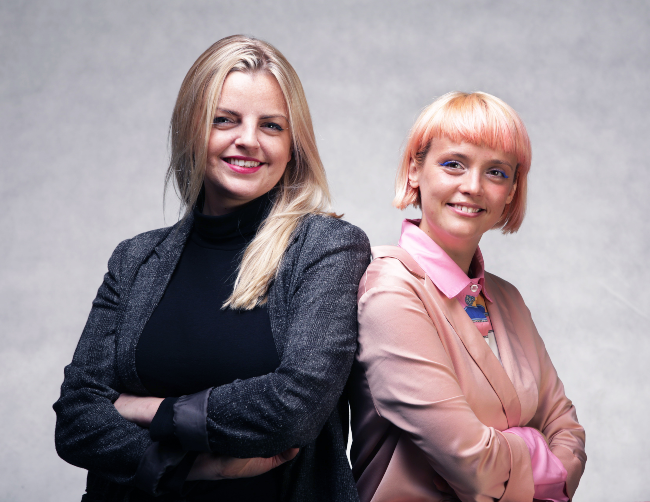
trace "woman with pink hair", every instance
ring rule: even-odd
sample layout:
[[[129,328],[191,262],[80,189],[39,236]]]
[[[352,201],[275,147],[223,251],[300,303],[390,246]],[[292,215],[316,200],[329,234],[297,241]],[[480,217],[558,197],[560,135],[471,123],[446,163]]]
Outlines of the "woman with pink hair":
[[[401,209],[411,205],[422,209],[422,219],[404,221],[399,245],[373,248],[373,260],[361,281],[358,294],[359,346],[350,382],[353,442],[351,456],[361,502],[408,501],[569,501],[573,496],[585,467],[585,435],[519,291],[506,281],[486,272],[478,242],[486,231],[500,227],[503,233],[517,232],[524,218],[531,149],[525,126],[515,111],[498,98],[487,94],[451,92],[439,98],[423,111],[411,131],[397,177],[394,205]]]

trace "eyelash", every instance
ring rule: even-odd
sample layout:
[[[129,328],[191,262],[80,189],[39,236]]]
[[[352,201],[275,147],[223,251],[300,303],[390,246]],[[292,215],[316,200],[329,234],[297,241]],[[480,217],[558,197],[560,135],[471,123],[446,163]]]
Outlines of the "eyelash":
[[[284,131],[284,127],[283,129],[279,124],[275,123],[265,123],[264,126],[275,130],[279,132],[280,132]]]
[[[501,170],[497,169],[493,169],[488,172],[494,173],[498,173],[498,176],[503,178],[508,180],[509,176],[505,174],[506,173]]]
[[[213,118],[213,125],[232,123],[232,119],[226,117],[218,116]],[[280,124],[269,122],[271,123],[264,123],[262,126],[279,132],[284,132],[284,128],[279,125]]]
[[[509,177],[505,172],[499,169],[492,169],[487,173],[497,173],[496,175],[503,178],[504,179],[508,179]],[[441,166],[448,167],[458,166],[462,167],[462,164],[457,161],[447,161],[440,164]]]

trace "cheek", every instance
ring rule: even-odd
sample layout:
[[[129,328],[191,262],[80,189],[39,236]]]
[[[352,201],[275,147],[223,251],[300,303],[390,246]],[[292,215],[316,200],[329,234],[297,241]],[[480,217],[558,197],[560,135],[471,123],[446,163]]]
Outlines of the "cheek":
[[[210,157],[218,156],[220,152],[222,149],[220,145],[219,139],[213,135],[212,134],[208,142],[207,155]]]
[[[432,185],[434,186],[428,185],[424,186],[421,184],[419,189],[420,193],[420,202],[422,213],[437,214],[442,212],[448,200],[447,194],[440,190],[440,186]]]
[[[212,157],[216,156],[220,156],[228,147],[234,140],[228,132],[229,131],[221,131],[214,129],[211,133],[208,141],[207,154]]]
[[[421,198],[425,199],[427,198],[436,203],[446,203],[448,199],[450,199],[457,190],[457,183],[454,183],[455,180],[449,180],[439,176],[432,176],[428,177],[421,177],[419,185]]]
[[[512,192],[511,187],[499,187],[499,190],[495,190],[492,195],[493,204],[500,206],[504,206],[511,202],[511,193],[513,197],[515,192]]]
[[[284,138],[279,138],[264,138],[264,142],[260,142],[261,148],[267,161],[271,163],[276,167],[282,166],[283,167],[290,161],[292,156],[291,151],[290,141]]]

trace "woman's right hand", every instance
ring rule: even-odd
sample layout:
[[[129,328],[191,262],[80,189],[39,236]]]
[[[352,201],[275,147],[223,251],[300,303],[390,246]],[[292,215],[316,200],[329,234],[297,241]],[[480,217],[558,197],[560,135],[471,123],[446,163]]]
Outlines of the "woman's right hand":
[[[198,455],[186,479],[187,481],[200,480],[216,480],[251,477],[257,476],[269,471],[294,458],[299,453],[299,448],[291,448],[279,454],[268,458],[259,457],[243,459],[206,453],[202,453]]]
[[[514,434],[522,438],[526,444],[530,453],[533,478],[535,486],[535,499],[546,500],[553,502],[565,502],[570,499],[566,494],[565,489],[565,485],[567,477],[567,472],[560,460],[551,452],[546,438],[544,434],[536,429],[531,427],[512,427],[502,432]]]

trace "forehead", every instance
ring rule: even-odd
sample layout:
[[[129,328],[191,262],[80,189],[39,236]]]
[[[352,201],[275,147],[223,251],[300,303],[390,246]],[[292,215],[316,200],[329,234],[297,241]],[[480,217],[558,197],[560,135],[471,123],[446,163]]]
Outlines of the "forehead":
[[[225,79],[217,107],[227,109],[241,114],[246,113],[252,113],[262,115],[287,115],[287,108],[285,99],[281,89],[275,77],[264,71],[252,72],[242,72],[236,71],[229,74]]]

